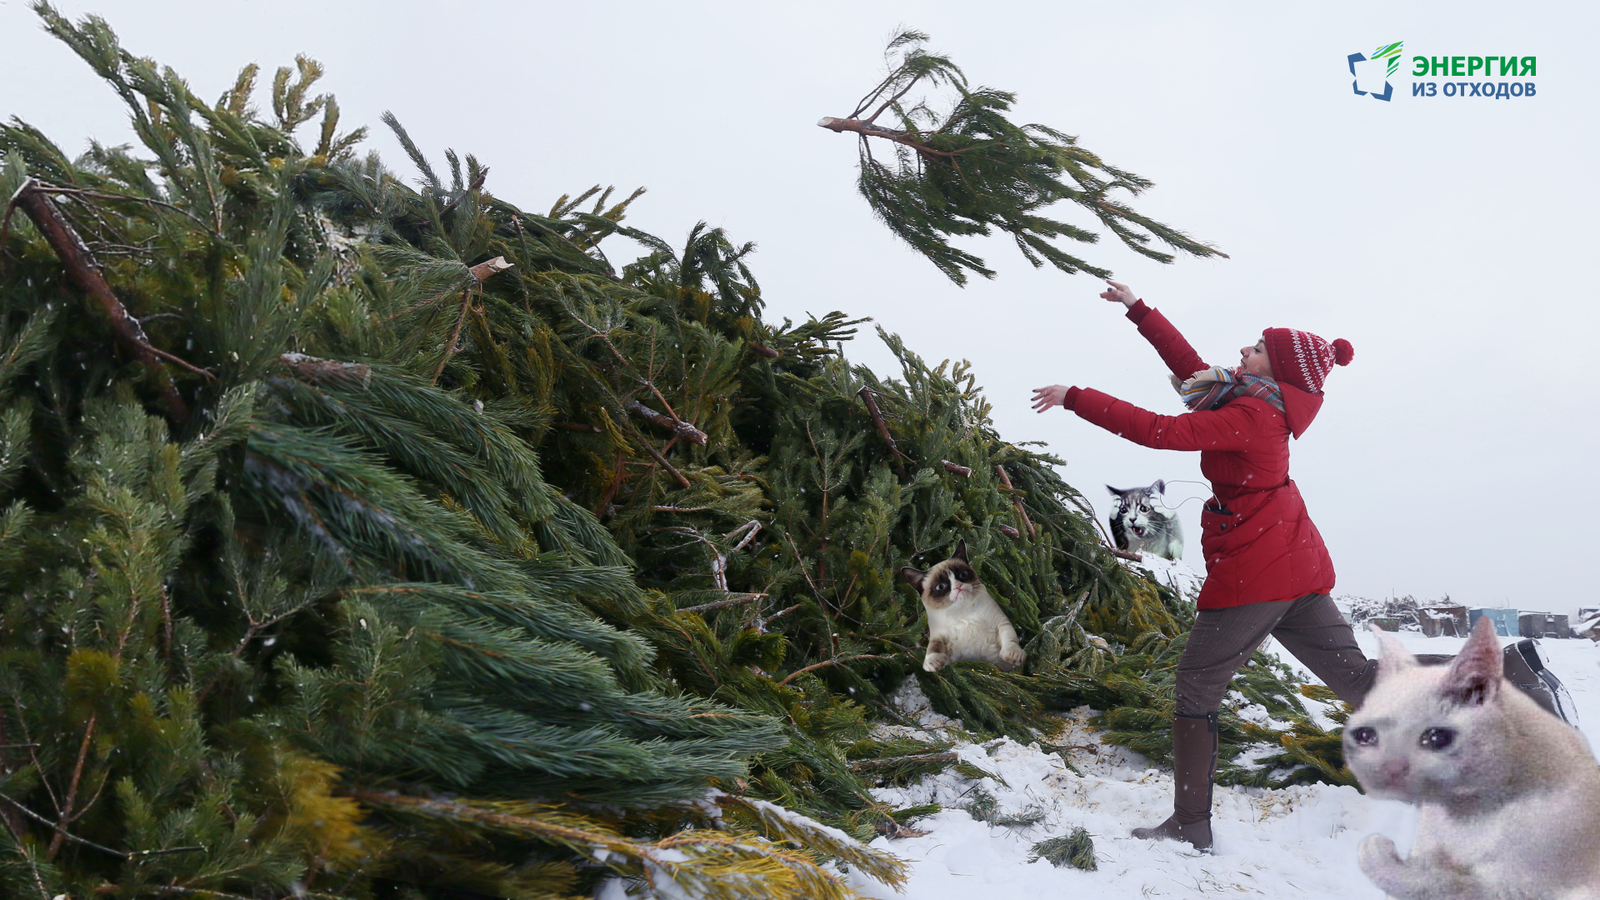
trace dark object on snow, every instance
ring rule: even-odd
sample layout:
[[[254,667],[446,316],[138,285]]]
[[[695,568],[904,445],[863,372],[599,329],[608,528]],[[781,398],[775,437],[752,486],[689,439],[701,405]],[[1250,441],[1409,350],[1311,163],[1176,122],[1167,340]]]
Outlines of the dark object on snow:
[[[1568,616],[1539,612],[1523,612],[1518,617],[1518,634],[1525,638],[1566,638],[1570,632]]]
[[[1534,640],[1524,639],[1503,647],[1503,674],[1506,679],[1546,710],[1574,727],[1578,727],[1578,718],[1572,698],[1558,677],[1546,668]],[[1422,665],[1444,665],[1454,659],[1454,655],[1436,655],[1422,654],[1415,657]]]
[[[1463,606],[1437,606],[1418,609],[1418,619],[1423,634],[1429,637],[1447,636],[1452,637],[1465,637],[1470,633],[1467,618],[1467,609]]]
[[[1396,617],[1375,617],[1367,621],[1385,631],[1396,632],[1400,631],[1401,620]]]
[[[1035,844],[1032,848],[1033,858],[1029,861],[1035,861],[1043,857],[1057,867],[1068,865],[1087,871],[1095,871],[1097,867],[1092,839],[1083,827],[1075,827],[1069,836],[1052,838]]]
[[[1468,610],[1468,623],[1469,627],[1475,624],[1479,617],[1488,616],[1494,625],[1497,635],[1503,637],[1516,636],[1518,629],[1518,618],[1517,611],[1513,609],[1493,608],[1476,608]]]
[[[1524,639],[1506,647],[1504,673],[1506,678],[1538,702],[1542,706],[1574,727],[1578,727],[1578,718],[1573,700],[1558,677],[1546,667],[1538,652],[1536,643],[1529,639]]]

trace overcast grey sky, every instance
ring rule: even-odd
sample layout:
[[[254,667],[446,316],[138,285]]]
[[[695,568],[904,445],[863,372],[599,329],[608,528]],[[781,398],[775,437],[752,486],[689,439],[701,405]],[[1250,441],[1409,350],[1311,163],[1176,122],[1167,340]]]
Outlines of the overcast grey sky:
[[[1600,76],[1592,54],[1600,18],[1593,3],[1025,3],[1021,2],[591,3],[62,0],[65,14],[101,13],[132,50],[181,71],[201,96],[214,99],[248,61],[270,70],[304,52],[324,62],[348,123],[374,126],[372,146],[398,171],[412,174],[377,118],[392,109],[435,161],[448,146],[490,165],[489,190],[533,210],[596,183],[649,188],[629,222],[677,243],[699,219],[761,247],[752,262],[773,319],[839,310],[873,319],[927,359],[970,359],[1005,439],[1044,441],[1104,517],[1106,485],[1200,479],[1197,455],[1140,449],[1064,413],[1033,414],[1030,391],[1049,382],[1093,386],[1168,415],[1181,411],[1158,359],[1089,277],[1034,270],[1002,239],[973,243],[1000,277],[959,289],[879,226],[854,191],[855,142],[814,126],[822,115],[844,116],[882,73],[882,43],[898,24],[931,33],[930,48],[950,54],[972,82],[1017,92],[1017,116],[1070,132],[1106,160],[1157,181],[1135,207],[1221,247],[1232,259],[1158,265],[1109,242],[1083,251],[1175,321],[1209,362],[1228,364],[1267,327],[1294,327],[1353,342],[1355,362],[1331,374],[1320,418],[1293,448],[1293,473],[1339,569],[1338,593],[1406,595],[1561,612],[1600,602],[1592,577],[1600,494],[1593,463],[1600,422],[1594,343],[1600,328],[1591,263],[1600,195],[1595,155]],[[71,152],[130,139],[119,102],[66,48],[44,34],[25,2],[0,0],[0,113],[29,120]],[[1536,97],[1411,97],[1411,56],[1537,56],[1537,83]],[[1346,57],[1404,40],[1393,101],[1354,95]],[[846,353],[885,372],[890,356],[868,331]],[[1198,499],[1181,506],[1191,564],[1200,569]],[[1178,497],[1204,495],[1199,485],[1176,484]]]

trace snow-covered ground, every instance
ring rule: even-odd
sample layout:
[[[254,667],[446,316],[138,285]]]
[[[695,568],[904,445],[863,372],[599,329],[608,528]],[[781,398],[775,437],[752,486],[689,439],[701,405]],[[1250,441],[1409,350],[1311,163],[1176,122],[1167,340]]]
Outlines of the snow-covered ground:
[[[1133,840],[1131,828],[1158,823],[1171,811],[1172,777],[1137,754],[1102,744],[1086,723],[1087,709],[1065,716],[1066,730],[1050,742],[1075,746],[1069,757],[1082,775],[1071,773],[1055,755],[1005,739],[961,748],[962,757],[995,777],[975,781],[950,771],[906,788],[880,789],[877,795],[896,806],[938,802],[946,809],[912,824],[925,836],[875,840],[874,845],[912,863],[910,882],[900,894],[880,884],[857,880],[857,888],[869,897],[917,900],[967,900],[975,895],[1020,898],[1075,896],[1106,898],[1189,897],[1213,893],[1338,900],[1382,900],[1383,894],[1364,877],[1356,863],[1358,843],[1369,833],[1391,836],[1404,855],[1413,839],[1416,815],[1405,803],[1370,800],[1352,788],[1316,785],[1277,790],[1217,787],[1213,800],[1214,855],[1201,855],[1176,842]],[[1572,695],[1586,736],[1600,730],[1600,648],[1588,640],[1540,640],[1540,651]],[[1030,848],[1041,840],[1069,835],[1078,826],[1092,834],[1098,867],[1095,872],[1055,866],[1045,860],[1030,861]],[[978,821],[962,809],[982,792],[994,798],[1001,816],[1037,817],[1037,825],[1009,827]],[[929,710],[913,679],[896,699],[932,734],[951,722]],[[1465,640],[1402,632],[1398,638],[1414,653],[1455,654]],[[1377,653],[1375,637],[1358,629],[1358,639],[1369,656]]]

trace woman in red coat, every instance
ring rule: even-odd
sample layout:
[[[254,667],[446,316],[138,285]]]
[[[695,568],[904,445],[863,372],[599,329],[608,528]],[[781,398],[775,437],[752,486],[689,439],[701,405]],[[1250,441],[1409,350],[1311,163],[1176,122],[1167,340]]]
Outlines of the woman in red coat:
[[[1378,667],[1357,646],[1352,629],[1331,601],[1335,569],[1288,470],[1290,437],[1301,437],[1321,407],[1323,382],[1334,364],[1347,365],[1354,354],[1347,341],[1328,342],[1307,332],[1271,327],[1256,344],[1242,348],[1238,368],[1208,367],[1165,317],[1139,300],[1123,285],[1113,282],[1102,298],[1126,305],[1128,317],[1161,355],[1191,412],[1177,416],[1158,415],[1092,389],[1054,385],[1036,390],[1034,407],[1041,412],[1059,405],[1099,426],[1147,447],[1201,452],[1201,470],[1215,492],[1202,511],[1202,544],[1207,574],[1197,601],[1197,615],[1177,670],[1174,739],[1175,813],[1156,827],[1136,829],[1133,836],[1185,840],[1202,851],[1211,848],[1210,807],[1217,755],[1217,714],[1230,679],[1270,633],[1347,703],[1358,704],[1371,687]]]

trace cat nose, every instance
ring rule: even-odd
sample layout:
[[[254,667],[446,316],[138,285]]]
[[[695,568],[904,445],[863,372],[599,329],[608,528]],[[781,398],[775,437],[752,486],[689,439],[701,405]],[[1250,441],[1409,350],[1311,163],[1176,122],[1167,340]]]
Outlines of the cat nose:
[[[1380,768],[1380,775],[1383,781],[1392,786],[1398,786],[1403,783],[1409,772],[1409,762],[1405,759],[1392,759],[1384,762]]]

